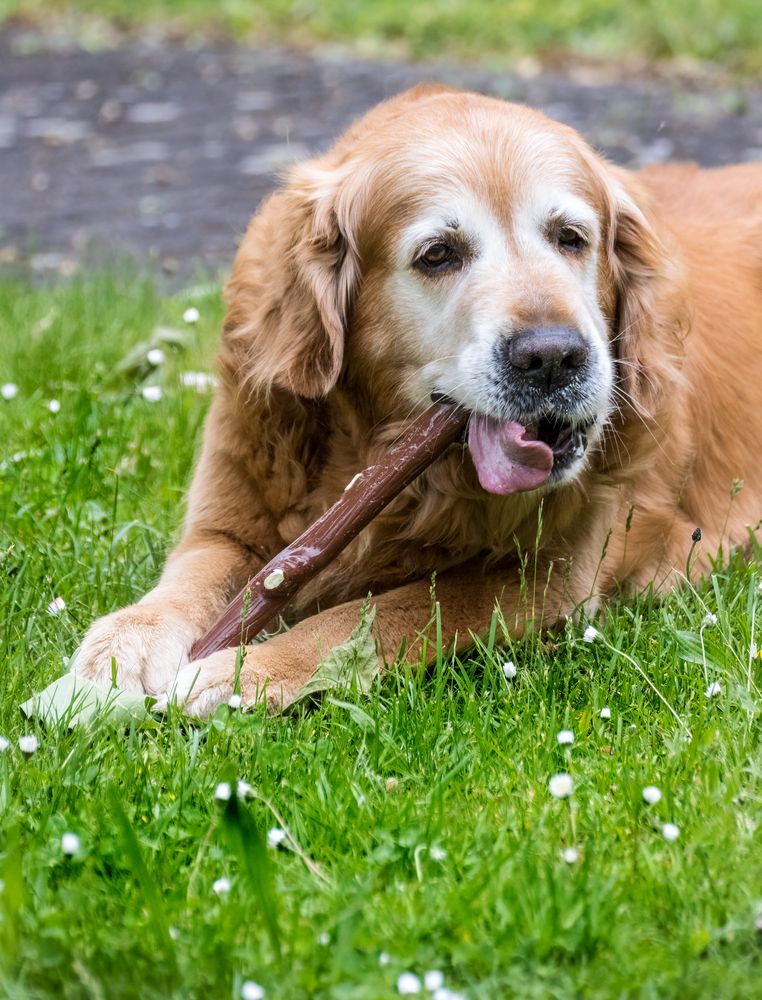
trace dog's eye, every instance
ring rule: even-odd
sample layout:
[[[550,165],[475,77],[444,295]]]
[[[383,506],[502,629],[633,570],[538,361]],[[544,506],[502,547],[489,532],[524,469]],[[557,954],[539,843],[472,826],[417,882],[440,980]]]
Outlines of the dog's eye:
[[[426,272],[436,272],[460,264],[460,259],[456,251],[450,246],[442,242],[437,242],[429,245],[426,249],[417,259],[415,263],[422,270]]]
[[[584,236],[576,229],[570,226],[563,226],[557,231],[556,238],[559,248],[564,251],[579,252],[587,246],[587,242]]]

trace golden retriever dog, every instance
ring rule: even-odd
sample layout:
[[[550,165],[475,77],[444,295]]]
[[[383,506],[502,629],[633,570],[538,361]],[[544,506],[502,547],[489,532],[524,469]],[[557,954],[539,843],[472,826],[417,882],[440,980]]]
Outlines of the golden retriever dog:
[[[390,505],[294,602],[295,626],[247,648],[239,680],[244,705],[265,693],[271,706],[288,704],[326,653],[349,637],[368,593],[373,595],[378,656],[392,662],[402,646],[416,663],[432,630],[432,574],[444,642],[461,650],[487,629],[497,604],[513,637],[594,610],[615,592],[671,587],[683,579],[696,527],[704,534],[692,557],[697,573],[709,569],[711,556],[746,541],[762,510],[762,167],[752,164],[705,171],[688,164],[629,172],[606,163],[573,131],[526,107],[438,87],[419,87],[378,106],[348,130],[327,154],[297,166],[250,223],[228,284],[218,392],[209,413],[182,537],[155,588],[136,604],[94,622],[74,660],[77,673],[110,682],[114,658],[119,685],[157,695],[169,692],[193,715],[209,714],[233,693],[236,650],[188,663],[190,648],[246,580],[336,500],[355,473],[374,462],[436,393],[457,401],[472,412],[465,442],[454,445]]]

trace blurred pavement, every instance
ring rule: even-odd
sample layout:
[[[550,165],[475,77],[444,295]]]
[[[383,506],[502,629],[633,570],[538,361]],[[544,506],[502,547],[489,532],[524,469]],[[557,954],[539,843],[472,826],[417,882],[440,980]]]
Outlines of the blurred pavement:
[[[0,33],[0,268],[31,268],[37,275],[69,275],[91,260],[118,259],[126,250],[152,270],[184,279],[200,267],[213,270],[229,267],[238,239],[262,197],[272,189],[278,168],[311,152],[323,150],[346,125],[374,103],[421,80],[438,80],[533,104],[574,127],[617,162],[631,166],[674,159],[690,159],[709,165],[762,158],[762,90],[725,90],[680,82],[638,80],[630,83],[592,79],[589,72],[573,75],[500,75],[448,66],[391,64],[277,50],[190,51],[185,48],[137,44],[111,52],[41,52],[15,55],[12,35]]]

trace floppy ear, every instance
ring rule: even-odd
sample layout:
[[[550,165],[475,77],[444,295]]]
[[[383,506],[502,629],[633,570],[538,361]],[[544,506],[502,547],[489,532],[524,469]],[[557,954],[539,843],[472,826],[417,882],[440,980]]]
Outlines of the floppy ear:
[[[358,258],[354,247],[340,224],[337,212],[337,198],[342,172],[313,162],[293,169],[286,189],[271,196],[252,221],[238,253],[226,292],[228,307],[224,330],[223,366],[251,390],[268,392],[276,387],[310,398],[324,395],[335,385],[342,367],[345,330],[351,299],[358,277]]]
[[[607,245],[607,262],[611,277],[614,295],[611,307],[613,332],[612,337],[620,384],[629,403],[644,417],[654,416],[670,386],[678,379],[682,352],[681,343],[685,320],[680,269],[658,235],[640,204],[646,205],[645,194],[616,176],[621,173],[612,168],[608,184],[609,222]]]

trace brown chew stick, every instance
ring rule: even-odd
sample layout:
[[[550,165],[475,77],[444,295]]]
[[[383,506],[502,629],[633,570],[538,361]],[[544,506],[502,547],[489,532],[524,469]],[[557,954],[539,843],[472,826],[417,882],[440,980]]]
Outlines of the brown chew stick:
[[[458,406],[434,402],[408,430],[402,439],[392,446],[383,460],[356,475],[333,506],[258,572],[229,604],[216,623],[191,647],[191,661],[203,658],[218,650],[248,642],[284,609],[299,588],[325,567],[408,485],[458,438],[466,426],[469,413]],[[247,612],[242,613],[249,593]]]

